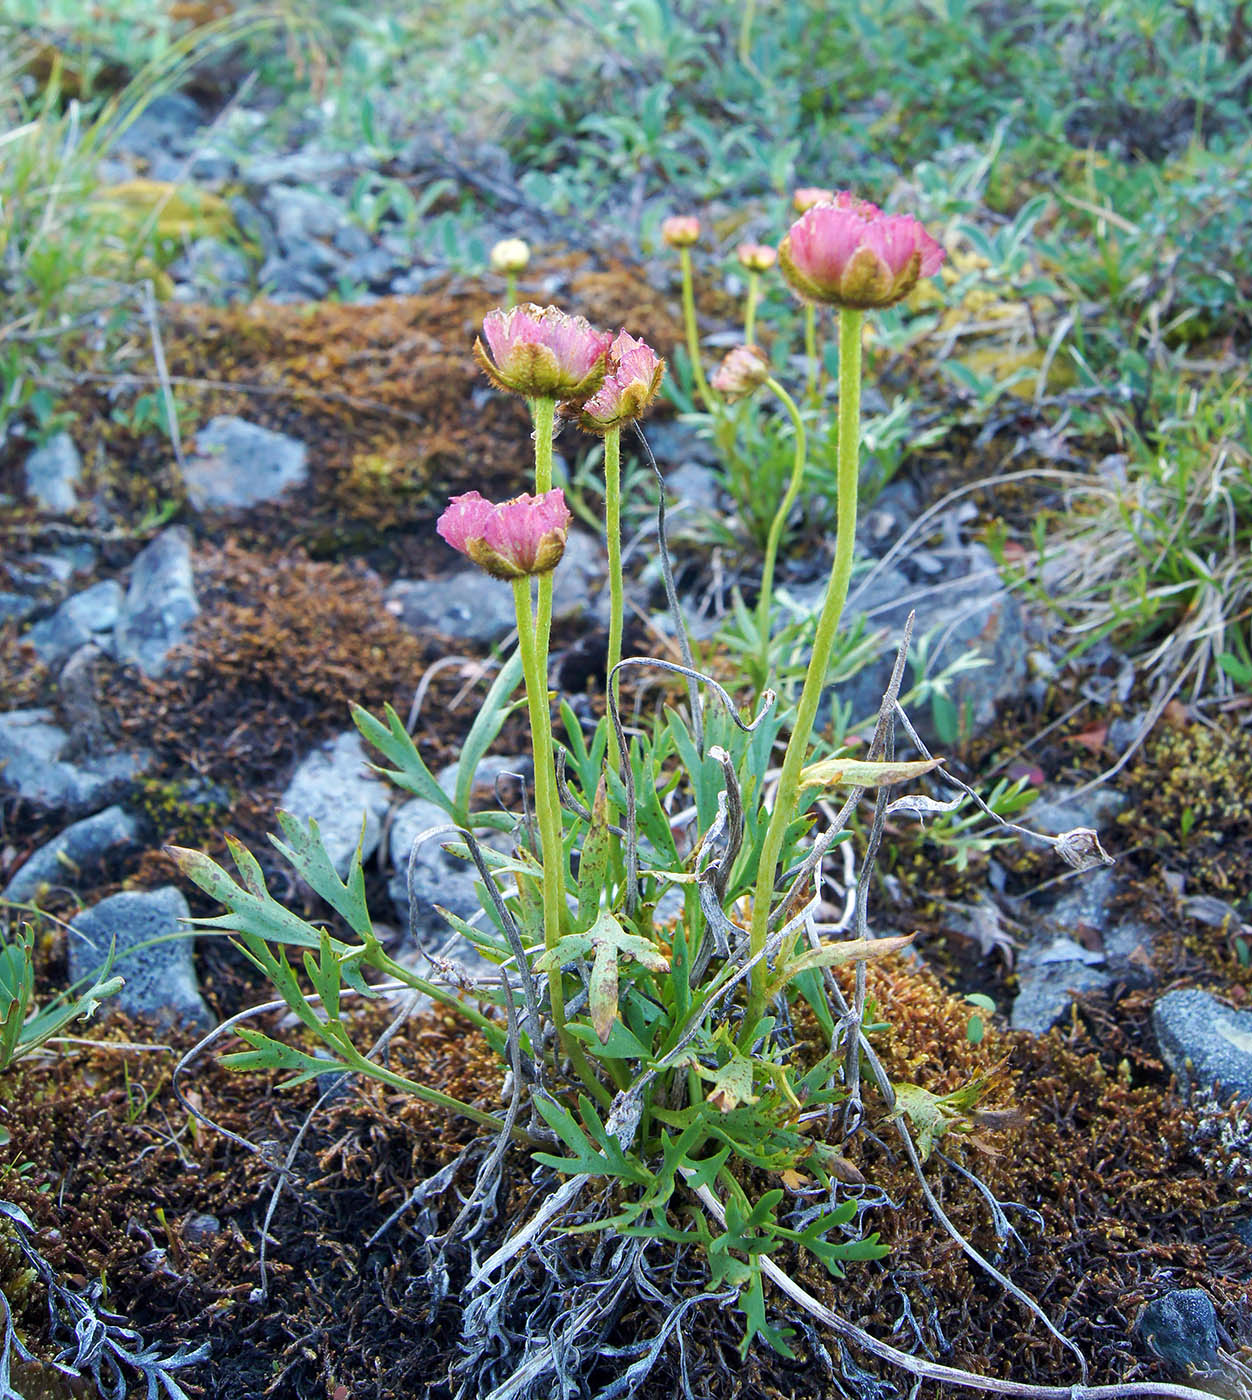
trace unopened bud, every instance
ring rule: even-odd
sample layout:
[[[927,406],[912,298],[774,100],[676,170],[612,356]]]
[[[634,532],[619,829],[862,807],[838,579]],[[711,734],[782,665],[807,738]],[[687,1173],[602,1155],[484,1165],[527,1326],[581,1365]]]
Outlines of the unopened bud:
[[[751,393],[768,379],[770,372],[769,364],[761,350],[752,345],[741,345],[730,350],[710,380],[710,386],[729,401],[739,399]]]
[[[490,255],[490,265],[493,272],[502,275],[517,274],[525,270],[530,260],[530,246],[521,238],[510,238],[498,241],[492,248]]]
[[[661,228],[662,239],[668,246],[676,248],[688,247],[696,243],[700,235],[700,224],[698,218],[691,216],[671,216],[663,221]]]
[[[736,252],[739,263],[747,270],[757,272],[765,272],[774,266],[777,259],[776,249],[768,245],[745,243],[738,246]]]

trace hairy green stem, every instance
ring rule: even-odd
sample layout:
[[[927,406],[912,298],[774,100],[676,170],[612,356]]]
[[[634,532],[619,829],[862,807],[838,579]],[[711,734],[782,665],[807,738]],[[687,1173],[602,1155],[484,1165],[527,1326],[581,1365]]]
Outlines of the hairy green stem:
[[[692,258],[688,247],[682,246],[679,250],[682,280],[682,301],[687,345],[695,387],[707,412],[716,414],[717,404],[713,397],[703,371],[694,298]]]
[[[517,305],[517,282],[516,273],[509,271],[506,275],[506,309],[511,309]]]
[[[549,398],[534,398],[526,400],[531,413],[534,429],[535,481],[535,495],[542,495],[552,489],[553,464],[553,436],[556,402]]]
[[[804,309],[804,322],[805,352],[807,368],[807,398],[812,403],[816,404],[818,391],[818,367],[816,329],[816,307],[806,302]]]
[[[786,492],[771,525],[767,541],[757,608],[757,622],[761,645],[760,659],[763,669],[767,663],[772,602],[773,582],[778,552],[787,520],[800,490],[806,461],[806,432],[801,415],[793,399],[776,379],[770,377],[764,382],[779,397],[791,418],[795,431],[795,445],[792,472]]]
[[[861,330],[864,312],[841,308],[839,326],[839,367],[837,521],[835,552],[804,685],[783,762],[775,798],[764,839],[755,886],[749,944],[750,955],[759,954],[765,946],[777,872],[787,828],[796,815],[801,773],[848,591],[854,556],[859,459],[861,367]],[[753,967],[742,1040],[747,1043],[764,1009],[768,971],[764,957]]]
[[[748,270],[747,292],[744,323],[744,344],[752,345],[754,341],[755,322],[760,286],[760,274],[754,270]]]
[[[610,613],[607,658],[605,674],[610,677],[621,658],[624,621],[624,594],[621,547],[620,454],[620,426],[612,426],[606,433],[604,439],[606,536],[610,593]],[[609,725],[607,759],[610,772],[619,771],[620,757],[616,728]]]

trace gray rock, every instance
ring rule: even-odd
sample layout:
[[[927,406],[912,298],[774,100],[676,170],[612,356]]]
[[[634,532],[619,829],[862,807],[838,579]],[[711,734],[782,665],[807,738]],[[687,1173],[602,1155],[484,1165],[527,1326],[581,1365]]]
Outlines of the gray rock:
[[[48,666],[55,666],[84,644],[95,643],[107,652],[113,644],[111,635],[121,611],[124,596],[120,585],[113,580],[102,580],[68,599],[49,617],[31,627],[25,637],[34,647],[41,660]]]
[[[463,937],[452,929],[437,911],[436,904],[467,920],[480,912],[481,902],[475,888],[477,873],[471,862],[449,855],[441,847],[448,837],[430,839],[419,846],[413,866],[413,893],[416,906],[411,926],[416,944],[423,951],[449,957],[465,965],[476,965],[480,958]],[[390,829],[390,850],[393,872],[388,888],[394,905],[405,927],[409,928],[409,860],[415,838],[429,828],[448,824],[449,818],[441,808],[423,799],[413,799],[396,811]]]
[[[175,294],[180,300],[191,300],[220,305],[249,298],[251,291],[251,263],[241,250],[219,239],[204,237],[193,242],[170,269],[170,274],[178,284]]]
[[[1160,1358],[1177,1374],[1215,1374],[1222,1368],[1219,1353],[1220,1338],[1216,1313],[1210,1297],[1202,1289],[1176,1289],[1146,1304],[1135,1323],[1135,1335],[1151,1353]]]
[[[856,583],[848,604],[849,620],[861,613],[871,628],[886,630],[880,660],[863,670],[840,691],[840,699],[852,702],[853,722],[874,715],[889,677],[899,637],[910,609],[917,609],[912,656],[918,656],[917,640],[928,640],[927,674],[935,677],[957,660],[976,660],[982,663],[954,676],[946,692],[956,712],[958,730],[963,736],[979,732],[993,721],[997,702],[1019,695],[1027,681],[1027,643],[1021,609],[1015,597],[1002,585],[992,556],[982,545],[974,545],[933,557],[942,562],[943,576],[911,583],[891,567]],[[914,706],[909,716],[928,743],[945,743],[944,725],[938,722],[932,706]],[[916,681],[912,666],[905,676],[905,690]],[[818,605],[824,582],[814,590]]]
[[[345,223],[336,229],[333,238],[334,246],[342,253],[350,258],[360,257],[372,251],[375,245],[369,234],[359,224]]]
[[[701,517],[712,513],[719,509],[723,492],[719,475],[715,469],[699,462],[689,461],[666,473],[666,493],[674,501],[667,509],[667,523],[681,529],[685,521],[693,524]]]
[[[1079,945],[1060,939],[1040,948],[1037,960],[1028,959],[1024,954],[1019,963],[1019,990],[1010,1013],[1009,1024],[1012,1029],[1044,1034],[1067,1014],[1075,995],[1106,989],[1111,979],[1107,973],[1087,962]]]
[[[288,252],[300,246],[310,239],[333,236],[343,221],[342,214],[325,195],[284,185],[272,185],[267,191],[262,202],[272,219],[281,244]]]
[[[1224,1098],[1252,1097],[1252,1012],[1236,1011],[1208,993],[1194,988],[1169,991],[1154,1003],[1151,1020],[1161,1055],[1185,1092],[1219,1086]]]
[[[189,178],[202,186],[219,186],[238,178],[238,167],[235,161],[227,155],[212,151],[200,151],[191,160],[187,173]]]
[[[1141,987],[1150,985],[1154,977],[1148,961],[1156,940],[1155,930],[1133,915],[1113,910],[1113,905],[1123,886],[1115,869],[1103,868],[1076,876],[1063,887],[1065,891],[1052,906],[1045,923],[1060,933],[1075,934],[1084,927],[1098,934],[1102,943],[1104,964],[1112,977],[1130,986]]]
[[[291,154],[263,156],[254,159],[245,167],[244,178],[249,185],[261,189],[282,188],[285,193],[302,194],[307,192],[287,187],[305,184],[316,184],[326,182],[340,175],[354,173],[354,156],[348,151],[323,151],[308,146]],[[324,196],[308,196],[325,202]]]
[[[82,462],[74,441],[67,432],[60,432],[29,454],[25,463],[26,491],[42,509],[51,513],[62,514],[73,511],[78,504],[76,487],[82,476]]]
[[[69,743],[62,757],[71,760],[90,754],[105,752],[108,748],[107,725],[101,703],[101,685],[99,668],[105,654],[98,646],[88,643],[74,652],[62,667],[57,681],[60,712],[70,735]]]
[[[261,268],[258,278],[261,294],[270,300],[280,304],[304,301],[319,301],[325,299],[330,289],[330,282],[326,277],[314,272],[296,267],[284,260],[270,259]]]
[[[0,591],[0,623],[10,620],[22,621],[39,607],[37,600],[26,595],[10,592]]]
[[[568,534],[565,552],[554,576],[553,611],[554,620],[565,621],[590,613],[607,625],[607,613],[601,606],[600,594],[607,581],[607,554],[601,540],[585,531],[573,529]],[[512,595],[510,588],[509,595],[511,605]]]
[[[184,479],[190,500],[196,510],[239,510],[277,498],[288,488],[307,481],[307,450],[302,442],[233,416],[218,416],[196,434],[195,451],[185,464]]]
[[[407,627],[420,634],[432,632],[454,639],[489,645],[499,642],[513,630],[515,622],[512,590],[508,585],[491,580],[476,568],[466,568],[435,580],[396,580],[385,590],[386,607]]]
[[[670,492],[677,495],[677,488],[673,480],[675,471],[685,464],[696,464],[708,467],[717,467],[720,461],[711,439],[691,424],[675,419],[647,421],[644,432]]]
[[[365,252],[351,257],[341,270],[341,275],[346,281],[362,284],[376,291],[384,291],[389,287],[395,267],[391,254],[380,248],[370,248]]]
[[[440,275],[438,267],[413,267],[402,273],[392,281],[390,289],[393,294],[401,296],[410,296],[422,293],[435,278]]]
[[[510,756],[488,755],[480,761],[475,771],[471,789],[470,807],[474,811],[480,804],[476,799],[482,798],[490,805],[495,805],[494,790],[498,779],[505,775],[520,775],[524,781],[529,781],[533,772],[533,762],[529,756]],[[454,795],[459,771],[459,763],[451,763],[435,774],[439,785],[450,797]]]
[[[1085,794],[1077,800],[1070,799],[1071,789],[1057,788],[1043,800],[1037,801],[1029,808],[1026,825],[1050,835],[1057,835],[1081,827],[1089,827],[1097,830],[1113,821],[1126,805],[1125,795],[1108,786]]]
[[[147,755],[117,751],[96,755],[76,765],[63,757],[70,744],[70,735],[55,723],[51,709],[33,709],[0,714],[0,787],[14,790],[38,807],[77,813],[93,811],[125,795],[148,761]]]
[[[158,677],[166,671],[168,652],[184,638],[191,620],[199,613],[193,578],[190,535],[185,527],[175,526],[162,531],[134,560],[127,595],[115,629],[115,654],[120,661],[136,664],[147,676]]]
[[[3,898],[20,901],[31,899],[42,885],[74,885],[79,867],[96,862],[113,848],[133,844],[140,829],[137,820],[122,808],[115,805],[70,826],[34,852],[11,878],[3,892]]]
[[[145,941],[187,931],[188,905],[180,890],[171,885],[148,891],[119,893],[82,912],[74,921],[68,944],[70,981],[77,982],[100,971],[112,946],[115,953],[112,971],[126,980],[117,998],[107,1004],[134,1016],[152,1016],[165,1023],[176,1020],[207,1028],[214,1020],[200,993],[194,967],[192,938],[181,937],[139,948]]]
[[[171,154],[184,155],[190,150],[196,133],[205,124],[206,114],[195,100],[183,93],[171,92],[159,95],[147,102],[139,116],[124,130],[114,143],[116,149],[149,161]]]
[[[346,874],[364,829],[362,860],[368,859],[380,842],[382,819],[390,804],[388,788],[368,766],[363,745],[356,729],[342,733],[306,756],[297,767],[281,799],[280,807],[303,821],[316,819],[327,854],[341,877]]]

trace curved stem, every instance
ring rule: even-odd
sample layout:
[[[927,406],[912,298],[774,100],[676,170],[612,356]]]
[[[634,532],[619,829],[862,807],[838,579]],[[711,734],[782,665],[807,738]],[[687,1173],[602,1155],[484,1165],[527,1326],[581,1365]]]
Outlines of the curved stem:
[[[751,956],[764,950],[776,876],[786,831],[795,814],[800,784],[800,775],[829,666],[852,571],[856,524],[860,419],[861,363],[861,331],[863,312],[841,308],[839,327],[840,340],[838,429],[837,526],[834,558],[805,679],[763,844],[754,895],[749,945]],[[764,1008],[768,970],[763,958],[754,966],[743,1034],[746,1043]]]
[[[760,274],[753,270],[749,270],[748,275],[747,293],[744,324],[744,342],[751,346],[754,342],[754,335],[756,312],[759,298],[760,280]]]
[[[620,451],[620,426],[613,426],[605,433],[604,444],[606,533],[610,595],[610,613],[607,658],[605,675],[610,677],[621,658],[624,617],[624,593],[621,548]],[[621,763],[616,729],[609,725],[607,760],[610,771],[617,772]]]
[[[757,608],[757,621],[762,649],[762,666],[767,660],[773,582],[777,556],[785,526],[800,489],[806,460],[806,432],[801,415],[793,399],[778,381],[771,377],[764,382],[781,400],[791,419],[795,430],[795,446],[792,471],[786,492],[771,525],[767,541]]]
[[[716,411],[716,402],[713,398],[703,371],[694,298],[692,262],[689,247],[683,246],[679,250],[682,279],[682,301],[688,353],[691,363],[694,384],[706,411],[713,415]]]

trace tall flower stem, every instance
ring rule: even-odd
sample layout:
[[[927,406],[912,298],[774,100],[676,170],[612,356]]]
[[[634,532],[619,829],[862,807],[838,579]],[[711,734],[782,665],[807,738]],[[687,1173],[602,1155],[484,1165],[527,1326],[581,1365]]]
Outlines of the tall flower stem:
[[[682,282],[682,301],[688,353],[690,358],[694,383],[707,412],[715,415],[717,406],[709,388],[702,366],[694,297],[693,268],[689,247],[681,246],[679,250]]]
[[[816,404],[818,395],[819,365],[817,355],[816,324],[816,306],[807,302],[804,309],[805,354],[807,367],[807,397],[811,403]]]
[[[604,438],[605,497],[606,534],[610,596],[610,611],[606,675],[610,677],[621,658],[624,620],[624,594],[621,547],[620,452],[621,430],[620,425],[609,427]],[[608,745],[607,760],[610,771],[617,771],[621,762],[615,726],[610,725],[608,731]]]
[[[864,312],[841,308],[839,326],[839,393],[838,416],[837,518],[835,553],[810,659],[763,844],[754,894],[749,943],[750,955],[755,956],[765,947],[775,882],[787,828],[795,816],[803,764],[829,666],[851,576],[854,555],[859,460],[861,369],[861,330]],[[743,1034],[745,1046],[764,1009],[768,969],[763,958],[753,968]]]
[[[531,731],[535,777],[535,802],[541,847],[543,925],[545,951],[554,949],[559,941],[565,897],[565,858],[548,699],[546,629],[541,611],[538,623],[532,607],[529,575],[513,580],[514,599]],[[586,1086],[606,1105],[611,1098],[595,1075],[580,1044],[567,1032],[561,968],[553,965],[547,973],[551,1012],[563,1056],[571,1060]],[[539,579],[550,583],[551,573]]]
[[[748,275],[745,314],[744,321],[744,343],[750,345],[754,344],[755,321],[760,289],[760,274],[754,270],[749,270]]]
[[[517,305],[517,278],[516,273],[510,271],[506,273],[506,296],[505,305],[506,309],[511,309]]]
[[[763,666],[767,662],[774,575],[778,551],[786,524],[800,490],[806,461],[806,432],[801,415],[793,399],[776,379],[769,377],[764,382],[781,400],[792,421],[795,432],[795,444],[792,472],[786,492],[771,525],[767,541],[757,608],[757,621],[762,650],[760,659]]]
[[[553,461],[553,435],[556,405],[555,400],[548,398],[533,398],[527,400],[534,428],[535,494],[540,496],[552,489]]]

